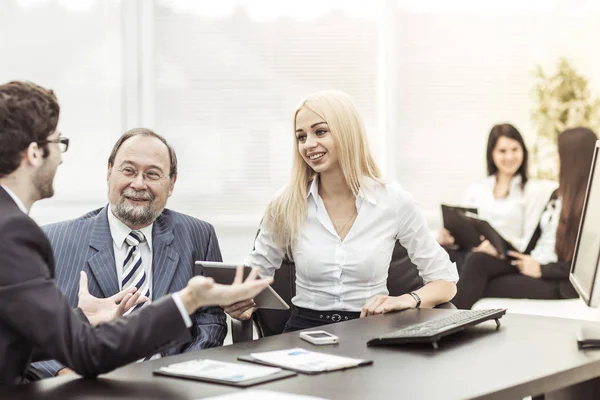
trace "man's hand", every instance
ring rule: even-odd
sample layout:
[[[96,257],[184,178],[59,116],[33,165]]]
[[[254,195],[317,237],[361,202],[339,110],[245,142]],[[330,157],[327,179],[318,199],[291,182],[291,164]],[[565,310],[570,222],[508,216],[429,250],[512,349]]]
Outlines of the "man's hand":
[[[387,313],[393,311],[397,311],[416,307],[416,300],[410,295],[406,294],[399,297],[379,295],[375,296],[369,300],[367,302],[362,308],[360,316],[361,318],[373,315]]]
[[[484,238],[486,237],[482,236],[479,238],[483,241],[476,247],[471,249],[474,252],[481,252],[497,258],[504,258],[504,255],[500,255],[497,250],[491,243],[489,240],[488,240]]]
[[[199,307],[213,305],[228,306],[244,300],[252,299],[268,286],[274,280],[271,278],[257,279],[258,275],[258,268],[253,268],[247,279],[243,282],[243,266],[239,266],[236,271],[236,274],[232,285],[223,285],[214,283],[214,279],[201,276],[195,276],[189,281],[187,286],[179,292],[182,300],[189,314],[194,313]]]
[[[251,318],[253,313],[256,309],[256,305],[253,299],[248,299],[250,300],[246,300],[232,304],[233,305],[223,307],[223,310],[232,318],[242,321],[247,320]]]
[[[122,315],[131,308],[138,304],[146,302],[148,298],[144,296],[134,287],[129,288],[118,293],[108,298],[96,298],[89,293],[88,286],[88,281],[87,274],[83,271],[80,272],[80,283],[78,297],[78,308],[80,308],[93,326],[110,321]]]
[[[509,251],[508,254],[512,257],[516,258],[516,260],[512,260],[511,264],[517,267],[521,274],[534,278],[541,278],[542,274],[541,267],[540,263],[536,261],[532,256],[526,255],[513,251]]]

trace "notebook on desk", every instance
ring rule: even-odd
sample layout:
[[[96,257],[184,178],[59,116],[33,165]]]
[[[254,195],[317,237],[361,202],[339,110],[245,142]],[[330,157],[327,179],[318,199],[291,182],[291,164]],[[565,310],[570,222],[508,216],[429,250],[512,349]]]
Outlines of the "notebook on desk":
[[[385,335],[372,339],[367,342],[367,346],[390,345],[398,345],[416,343],[431,343],[434,348],[438,349],[438,342],[441,338],[461,331],[468,327],[476,325],[488,320],[495,319],[497,328],[501,327],[499,320],[506,313],[506,309],[489,309],[485,310],[453,310],[451,314],[445,317],[439,318],[408,326]]]

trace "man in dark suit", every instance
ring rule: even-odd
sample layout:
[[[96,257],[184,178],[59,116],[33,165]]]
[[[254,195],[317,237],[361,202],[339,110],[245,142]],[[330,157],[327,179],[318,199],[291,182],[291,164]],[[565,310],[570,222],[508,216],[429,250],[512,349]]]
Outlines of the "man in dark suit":
[[[54,251],[56,266],[56,283],[74,308],[77,304],[79,274],[82,269],[89,277],[89,292],[96,297],[109,297],[126,288],[125,260],[129,246],[126,241],[130,231],[140,232],[147,239],[140,243],[142,269],[146,279],[141,286],[144,296],[152,300],[182,289],[194,274],[194,260],[222,261],[220,250],[213,226],[203,221],[165,208],[167,200],[173,191],[178,174],[176,153],[163,137],[148,129],[136,128],[125,132],[115,144],[109,157],[107,175],[109,204],[103,208],[92,211],[77,219],[50,225],[44,228]],[[222,345],[227,332],[225,313],[218,306],[199,310],[193,317],[192,341],[182,346],[165,350],[160,355],[165,356]],[[55,360],[32,364],[36,376],[48,377],[71,372]]]
[[[228,304],[253,297],[269,285],[269,280],[256,280],[256,270],[244,283],[240,282],[243,273],[240,268],[233,286],[216,285],[211,279],[195,276],[179,291],[147,305],[125,317],[111,322],[103,322],[129,309],[129,300],[144,293],[137,287],[137,295],[129,293],[122,298],[124,306],[115,304],[121,296],[99,299],[87,294],[87,316],[80,308],[74,310],[54,283],[54,262],[51,245],[43,232],[27,214],[34,201],[53,196],[53,180],[57,167],[62,161],[61,153],[67,150],[69,141],[57,130],[59,106],[53,92],[27,82],[10,82],[0,87],[0,385],[9,385],[22,382],[31,361],[54,358],[83,376],[93,377],[125,364],[190,341],[191,315],[202,306]],[[139,259],[136,251],[132,260]]]

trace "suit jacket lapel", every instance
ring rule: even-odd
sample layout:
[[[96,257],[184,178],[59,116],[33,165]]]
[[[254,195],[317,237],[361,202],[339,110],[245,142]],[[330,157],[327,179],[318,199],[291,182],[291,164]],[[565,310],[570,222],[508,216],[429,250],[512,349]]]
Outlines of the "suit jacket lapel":
[[[110,231],[107,214],[108,210],[108,205],[96,216],[91,237],[90,244],[97,252],[92,254],[87,261],[91,271],[102,293],[105,297],[109,297],[115,294],[119,291],[119,286],[116,268],[112,237]]]
[[[181,256],[170,246],[174,239],[173,228],[169,220],[162,213],[154,223],[152,235],[153,239],[153,264],[152,268],[153,278],[153,291],[152,298],[156,300],[167,294],[170,286],[173,279]]]

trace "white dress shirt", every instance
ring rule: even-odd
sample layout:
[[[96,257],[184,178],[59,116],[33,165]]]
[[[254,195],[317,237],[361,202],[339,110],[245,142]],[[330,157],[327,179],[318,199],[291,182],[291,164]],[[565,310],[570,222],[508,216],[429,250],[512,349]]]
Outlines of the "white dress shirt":
[[[293,251],[296,270],[296,296],[291,300],[294,305],[315,310],[360,311],[368,299],[376,295],[388,295],[387,284],[388,271],[394,246],[397,239],[407,249],[411,260],[416,264],[425,283],[437,280],[458,281],[457,269],[429,231],[426,221],[412,196],[397,184],[380,185],[371,179],[365,178],[356,200],[357,218],[342,242],[333,225],[318,191],[318,179],[313,180],[307,195],[307,215],[305,223],[301,227],[298,241]],[[285,252],[276,245],[264,221],[255,243],[255,249],[244,260],[245,265],[261,268],[261,276],[272,276],[280,266]]]
[[[126,258],[128,250],[128,246],[125,241],[127,237],[132,230],[115,216],[112,212],[109,205],[109,209],[107,213],[109,225],[113,241],[113,245],[119,288],[122,291],[122,283],[124,262]],[[150,283],[149,288],[150,294],[149,299],[152,300],[153,287],[152,272],[152,233],[153,223],[143,228],[139,229],[146,239],[139,245],[142,263],[146,277]]]
[[[110,208],[107,213],[109,226],[112,238],[119,289],[122,290],[122,282],[124,261],[127,255],[128,246],[125,242],[126,238],[132,230],[115,216]],[[152,300],[153,288],[153,280],[152,261],[153,257],[152,248],[152,234],[153,224],[139,230],[145,235],[145,241],[140,244],[140,250],[142,263],[146,277],[150,281],[149,290],[150,294],[148,303]],[[172,296],[188,328],[192,326],[192,321],[186,310],[178,293],[172,294]],[[155,354],[155,358],[159,357]]]
[[[520,188],[522,180],[520,175],[515,175],[510,184],[508,195],[503,198],[494,198],[494,191],[497,178],[493,175],[474,183],[468,187],[464,201],[464,205],[477,208],[479,217],[487,221],[507,240],[521,253],[525,250],[538,225],[542,213],[552,193],[557,187],[557,183],[543,180],[528,180],[524,189]]]
[[[550,201],[543,213],[539,222],[541,233],[535,247],[531,252],[531,256],[542,265],[556,262],[559,260],[555,250],[556,236],[562,205],[562,199],[558,197],[558,199]]]

